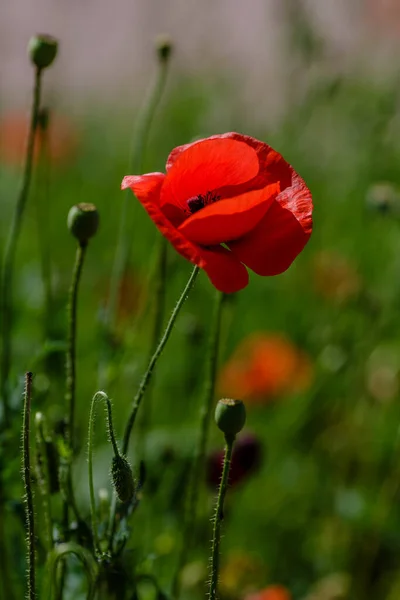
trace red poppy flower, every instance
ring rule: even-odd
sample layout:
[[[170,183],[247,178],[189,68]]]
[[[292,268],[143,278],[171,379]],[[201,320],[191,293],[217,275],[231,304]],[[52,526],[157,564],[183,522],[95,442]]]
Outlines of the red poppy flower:
[[[175,148],[168,157],[165,174],[157,172],[138,176],[125,176],[122,183],[122,189],[131,188],[161,232],[182,256],[205,270],[216,288],[227,293],[239,291],[248,284],[248,273],[245,265],[258,274],[265,276],[279,274],[287,269],[309,240],[312,228],[312,196],[303,180],[281,156],[269,146],[253,138],[236,133],[226,133]]]

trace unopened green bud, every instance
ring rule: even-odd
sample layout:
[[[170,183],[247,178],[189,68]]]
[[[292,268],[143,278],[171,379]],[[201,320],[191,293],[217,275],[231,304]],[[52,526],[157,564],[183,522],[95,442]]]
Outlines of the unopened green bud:
[[[112,460],[111,474],[114,487],[119,500],[124,503],[128,502],[133,498],[135,491],[135,484],[131,467],[127,459],[123,456],[119,455],[115,455]]]
[[[226,398],[218,401],[215,412],[215,420],[218,427],[225,435],[234,436],[241,431],[245,424],[246,418],[246,412],[244,404],[241,400],[231,399]]]
[[[96,234],[99,224],[99,214],[95,205],[90,203],[81,203],[72,207],[69,212],[67,222],[70,232],[77,238],[80,243],[87,243],[88,240]]]
[[[172,39],[167,35],[163,34],[156,37],[156,48],[158,56],[161,61],[167,61],[169,58],[173,49]]]
[[[58,49],[58,43],[57,39],[49,35],[43,34],[38,34],[31,38],[28,44],[28,54],[33,64],[40,69],[50,66],[56,57]]]

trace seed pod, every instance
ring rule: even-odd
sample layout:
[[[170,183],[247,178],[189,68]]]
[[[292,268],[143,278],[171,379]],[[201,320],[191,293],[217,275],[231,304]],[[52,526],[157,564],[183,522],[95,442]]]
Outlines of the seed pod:
[[[56,57],[58,49],[58,40],[50,35],[42,34],[38,34],[31,38],[28,44],[28,54],[33,64],[40,69],[50,66]]]
[[[246,411],[243,402],[240,400],[226,398],[218,401],[215,412],[215,421],[220,430],[226,435],[234,436],[241,431],[244,426],[246,419]]]
[[[78,240],[81,244],[85,244],[92,237],[96,234],[99,224],[99,214],[95,205],[90,203],[81,203],[72,207],[69,212],[67,222],[69,230]]]
[[[114,487],[119,500],[124,503],[129,502],[133,498],[135,491],[135,483],[131,467],[127,459],[121,455],[115,455],[112,460],[111,475]]]

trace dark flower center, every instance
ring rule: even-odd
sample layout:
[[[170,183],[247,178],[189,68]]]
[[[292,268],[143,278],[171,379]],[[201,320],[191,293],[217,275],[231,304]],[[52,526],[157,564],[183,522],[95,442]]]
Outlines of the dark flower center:
[[[193,214],[206,206],[210,205],[219,200],[221,197],[210,191],[208,191],[204,194],[200,194],[187,200],[187,204],[190,214]]]

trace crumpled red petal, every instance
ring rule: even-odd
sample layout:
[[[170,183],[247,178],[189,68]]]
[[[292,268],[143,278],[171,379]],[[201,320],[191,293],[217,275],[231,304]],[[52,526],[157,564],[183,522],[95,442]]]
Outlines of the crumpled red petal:
[[[155,204],[159,204],[159,197],[161,188],[165,178],[165,173],[154,172],[138,176],[135,175],[131,176],[125,176],[121,184],[121,188],[122,190],[130,188],[142,203],[142,200],[154,202]]]
[[[259,275],[266,276],[276,275],[285,271],[304,247],[310,237],[312,229],[312,201],[311,194],[301,177],[293,171],[292,185],[279,194],[259,224],[246,235],[238,240],[229,243],[229,247],[238,259]]]
[[[183,257],[202,268],[205,266],[205,260],[201,257],[200,249],[181,234],[170,222],[160,209],[159,204],[159,193],[165,175],[160,173],[152,173],[141,176],[125,176],[120,187],[124,189],[130,188],[144,207],[150,217],[163,235],[172,243],[175,248]]]
[[[192,215],[179,226],[179,230],[190,240],[201,245],[213,245],[223,243],[241,237],[253,229],[268,210],[275,198],[280,192],[279,183],[275,183],[263,189],[252,191],[236,197],[217,201]]]

